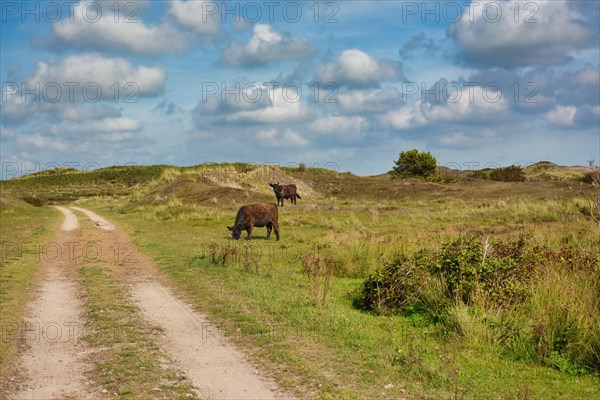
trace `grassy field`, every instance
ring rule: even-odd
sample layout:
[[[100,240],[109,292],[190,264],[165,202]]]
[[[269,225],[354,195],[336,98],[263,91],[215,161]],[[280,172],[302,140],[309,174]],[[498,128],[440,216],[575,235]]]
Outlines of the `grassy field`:
[[[44,246],[52,240],[54,232],[60,223],[60,212],[48,207],[35,207],[13,196],[7,196],[3,193],[0,203],[0,247],[2,251],[0,263],[0,319],[2,340],[0,342],[0,366],[4,364],[14,353],[16,340],[16,335],[25,304],[28,298],[29,289],[36,272]]]
[[[529,182],[495,182],[456,175],[446,183],[430,183],[413,180],[390,180],[387,176],[363,177],[323,170],[299,170],[239,165],[182,168],[162,167],[157,172],[137,171],[139,178],[103,184],[100,171],[92,175],[97,191],[86,192],[78,202],[92,208],[130,233],[141,250],[155,259],[161,270],[197,308],[209,314],[223,329],[228,339],[245,348],[254,360],[286,386],[304,397],[325,399],[398,398],[415,399],[584,399],[600,397],[600,381],[593,351],[599,351],[600,265],[592,259],[600,248],[598,229],[585,213],[585,203],[578,190],[593,190],[590,185],[582,186],[577,179],[584,171],[565,170],[551,165],[532,168]],[[439,252],[443,244],[467,236],[480,243],[524,239],[539,252],[539,271],[527,286],[525,301],[500,307],[490,303],[484,293],[467,301],[452,299],[446,309],[452,320],[433,321],[427,312],[380,313],[359,308],[355,302],[366,278],[400,256],[413,256],[417,251]],[[230,241],[226,227],[231,224],[239,205],[262,201],[275,202],[268,181],[297,182],[302,198],[295,207],[287,204],[280,209],[281,241],[263,241],[265,229],[256,229],[253,241]],[[67,192],[57,176],[48,175],[51,197],[32,180],[21,186],[16,179],[7,189],[23,197],[52,201]],[[83,278],[90,291],[108,277],[89,268]],[[586,343],[591,350],[592,365],[569,355]],[[513,334],[506,326],[532,327]],[[324,267],[315,275],[306,275],[310,267]],[[44,206],[37,212],[49,214]]]

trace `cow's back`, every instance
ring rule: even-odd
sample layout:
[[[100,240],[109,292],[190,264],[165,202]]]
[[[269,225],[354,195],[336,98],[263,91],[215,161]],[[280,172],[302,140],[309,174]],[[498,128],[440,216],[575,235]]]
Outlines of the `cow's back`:
[[[278,210],[276,204],[266,203],[262,203],[258,204],[255,204],[243,206],[239,209],[236,221],[240,220],[241,222],[246,223],[251,220],[253,221],[253,225],[259,227],[265,226],[271,222],[278,222]]]
[[[296,194],[297,190],[297,188],[295,184],[288,184],[290,185],[286,185],[283,187],[283,191],[285,195],[286,196],[292,196]]]

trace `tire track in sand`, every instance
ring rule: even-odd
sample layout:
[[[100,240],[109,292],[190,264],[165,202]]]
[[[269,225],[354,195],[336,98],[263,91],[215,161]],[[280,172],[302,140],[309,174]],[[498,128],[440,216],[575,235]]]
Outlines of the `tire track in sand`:
[[[181,369],[193,383],[202,399],[245,399],[268,400],[279,398],[274,384],[263,379],[257,369],[249,364],[237,349],[221,340],[223,336],[219,334],[218,329],[203,316],[194,311],[186,304],[175,297],[165,286],[150,280],[133,284],[132,295],[145,318],[153,324],[161,327],[163,331],[162,343],[164,350],[174,358]]]
[[[104,218],[89,210],[74,206],[71,206],[72,209],[79,211],[85,214],[94,224],[102,229],[107,230],[114,230],[115,228],[114,226],[105,219]]]
[[[82,338],[83,329],[82,306],[72,274],[72,266],[69,259],[44,254],[41,263],[42,280],[37,288],[35,296],[30,302],[26,316],[20,328],[22,347],[15,366],[19,384],[8,397],[12,399],[95,399],[89,393],[91,388],[85,376],[92,368],[86,360],[89,350]],[[55,238],[58,246],[75,241],[79,224],[76,216],[69,210],[62,207],[55,207],[65,215],[61,230]]]
[[[159,341],[163,351],[176,363],[175,367],[185,374],[192,383],[200,398],[210,400],[234,399],[239,400],[262,400],[290,398],[277,388],[274,382],[265,377],[247,361],[243,354],[231,345],[219,339],[223,337],[215,326],[209,322],[205,316],[197,312],[188,304],[180,300],[168,287],[161,283],[161,277],[155,265],[151,259],[138,251],[135,255],[136,262],[127,266],[123,271],[123,278],[128,281],[131,297],[147,322],[160,328],[161,334]],[[89,216],[93,215],[96,221],[100,218],[113,228],[111,232],[98,232],[103,236],[109,235],[116,241],[123,243],[132,243],[131,238],[106,220],[88,210],[73,207]]]

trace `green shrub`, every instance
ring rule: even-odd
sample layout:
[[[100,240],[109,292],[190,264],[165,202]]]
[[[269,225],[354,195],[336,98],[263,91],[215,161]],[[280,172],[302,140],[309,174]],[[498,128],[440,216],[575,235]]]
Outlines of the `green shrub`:
[[[46,198],[42,197],[34,196],[23,196],[22,199],[23,200],[28,203],[32,205],[37,207],[41,207],[45,206],[48,202]]]
[[[492,180],[491,176],[494,169],[490,169],[488,168],[486,169],[478,170],[474,171],[471,173],[471,177],[478,179],[487,180]]]
[[[493,303],[498,304],[512,303],[524,297],[526,290],[526,284],[530,279],[539,261],[533,248],[528,247],[524,238],[506,242],[499,241],[492,243],[485,242],[474,237],[463,237],[442,245],[436,262],[433,268],[446,282],[449,293],[468,304],[478,284]]]
[[[395,161],[395,166],[391,172],[393,178],[398,177],[402,178],[411,177],[428,177],[436,174],[437,161],[430,152],[420,152],[416,149],[400,152],[399,159]]]
[[[591,370],[600,372],[600,255],[597,249],[600,241],[585,243],[568,238],[557,248],[553,249],[523,238],[504,241],[490,241],[486,238],[460,237],[455,240],[442,244],[438,252],[419,251],[409,256],[405,255],[387,262],[367,278],[357,292],[354,301],[357,307],[383,314],[405,314],[420,313],[436,326],[438,334],[456,334],[474,342],[483,342],[499,346],[502,352],[512,354],[515,358],[535,361],[572,374],[580,374]]]
[[[441,246],[439,252],[433,253],[421,251],[409,256],[398,257],[373,273],[364,281],[357,304],[363,308],[381,313],[405,313],[420,309],[439,317],[440,293],[444,293],[448,301],[457,299],[469,305],[477,288],[484,291],[488,300],[497,305],[509,304],[523,299],[527,290],[527,285],[539,261],[533,249],[527,246],[524,239],[502,242],[489,243],[474,237],[460,237]],[[437,278],[443,283],[443,288],[439,288],[439,284],[428,282]]]
[[[517,165],[513,165],[507,167],[495,169],[490,172],[490,179],[497,181],[512,182],[522,182],[526,181],[526,179],[523,168]]]
[[[375,271],[366,278],[358,295],[355,299],[355,306],[363,309],[375,311],[380,314],[400,314],[407,313],[416,309],[422,296],[421,289],[425,276],[425,270],[419,266],[416,261],[416,257],[410,258],[404,256],[400,256],[391,261],[387,261],[383,267]]]

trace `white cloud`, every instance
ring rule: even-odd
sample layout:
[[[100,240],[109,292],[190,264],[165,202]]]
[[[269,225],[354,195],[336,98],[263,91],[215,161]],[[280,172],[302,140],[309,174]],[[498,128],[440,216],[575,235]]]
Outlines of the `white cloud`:
[[[166,78],[166,70],[160,66],[135,66],[123,58],[111,58],[102,56],[98,54],[82,54],[69,56],[57,62],[41,61],[37,63],[35,72],[24,80],[23,85],[35,94],[22,94],[20,89],[15,91],[6,84],[3,94],[2,116],[11,119],[21,119],[36,112],[63,112],[66,107],[84,103],[93,104],[98,101],[105,100],[123,102],[130,100],[135,101],[140,98],[160,94],[164,89]]]
[[[343,139],[354,140],[365,136],[368,126],[366,118],[359,116],[328,116],[316,120],[309,124],[308,126],[311,131],[326,135],[331,134],[335,135]]]
[[[458,148],[477,148],[483,146],[487,142],[498,139],[496,133],[490,130],[485,130],[478,135],[468,134],[462,131],[454,132],[447,134],[441,136],[438,141],[443,147]]]
[[[344,50],[337,56],[335,60],[324,65],[317,73],[316,80],[323,82],[332,82],[336,83],[340,86],[344,85],[361,87],[370,86],[376,86],[384,81],[394,81],[403,79],[403,76],[399,68],[398,64],[388,59],[377,59],[361,50],[353,48]]]
[[[157,26],[149,26],[143,23],[134,12],[135,8],[131,9],[133,3],[124,4],[117,8],[112,2],[102,2],[102,17],[98,19],[83,18],[86,14],[86,7],[93,2],[86,1],[76,4],[73,11],[73,21],[67,18],[52,24],[52,33],[48,41],[52,45],[62,47],[72,47],[89,50],[90,49],[139,53],[140,54],[157,54],[183,51],[187,47],[183,35],[165,23]],[[115,14],[115,10],[122,11]]]
[[[71,106],[60,111],[60,116],[64,119],[72,121],[79,121],[83,120],[110,117],[117,117],[121,115],[121,110],[113,108],[103,105],[98,106],[88,107]]]
[[[264,87],[265,97],[268,101],[253,103],[245,105],[243,101],[235,103],[235,108],[233,109],[224,104],[222,108],[210,110],[203,110],[201,106],[198,110],[202,113],[208,111],[207,116],[228,122],[276,123],[281,123],[296,122],[305,119],[308,115],[308,110],[302,103],[299,98],[295,98],[296,94],[287,93],[283,88]]]
[[[414,107],[405,106],[397,110],[390,111],[381,117],[380,120],[384,125],[397,129],[407,129],[419,125],[425,124],[427,120],[423,113],[419,103]]]
[[[53,137],[44,136],[38,133],[34,133],[27,135],[20,135],[17,139],[17,143],[20,147],[27,148],[31,147],[47,151],[55,151],[64,152],[69,151],[70,147],[68,143],[64,140]]]
[[[0,138],[5,139],[11,139],[15,137],[15,132],[12,128],[5,126],[1,125],[3,126],[0,126]]]
[[[470,88],[469,92],[464,92],[458,97],[452,97],[456,101],[450,102],[433,103],[420,101],[413,106],[404,106],[399,109],[390,111],[381,117],[380,120],[383,124],[396,129],[405,129],[417,126],[431,123],[448,122],[468,122],[486,120],[497,118],[503,113],[508,110],[508,105],[505,98],[500,98],[496,101],[489,101],[494,100],[495,94],[486,92],[484,88],[478,86]]]
[[[286,147],[305,146],[309,144],[309,141],[297,133],[289,129],[285,130],[283,133],[274,128],[261,130],[256,133],[255,138],[262,144],[268,147]]]
[[[350,112],[357,113],[364,112],[379,113],[384,112],[392,107],[401,103],[401,95],[398,89],[394,87],[387,87],[379,89],[372,89],[352,90],[341,92],[338,97],[339,103],[342,109],[346,112]]]
[[[35,74],[27,80],[31,82],[39,82],[43,85],[50,82],[56,82],[63,85],[68,82],[76,82],[83,86],[89,83],[100,84],[104,95],[109,98],[114,95],[115,89],[110,87],[118,82],[122,88],[131,82],[138,87],[140,96],[157,94],[163,91],[166,78],[166,72],[164,68],[159,66],[152,67],[142,66],[136,67],[124,58],[111,58],[92,53],[69,56],[57,63],[42,61],[38,62]],[[82,90],[75,90],[76,94]]]
[[[143,127],[143,123],[141,120],[124,117],[120,117],[116,118],[106,118],[60,124],[53,125],[48,128],[48,132],[56,135],[75,134],[91,135],[97,133],[135,132],[140,131]]]
[[[481,120],[497,114],[498,113],[507,110],[508,106],[505,98],[500,98],[496,101],[493,101],[496,95],[487,92],[486,89],[477,86],[473,88],[473,97],[471,98],[469,94],[465,92],[461,95],[459,100],[454,102],[439,103],[427,103],[426,114],[428,119],[432,121],[461,121],[466,119]]]
[[[461,20],[449,27],[448,34],[456,40],[467,62],[493,66],[512,67],[530,65],[544,65],[561,64],[569,61],[569,53],[575,49],[590,46],[593,36],[592,26],[598,23],[593,21],[591,25],[587,24],[584,16],[574,9],[564,0],[543,0],[520,3],[505,1],[484,0],[472,2],[463,14]],[[515,14],[518,8],[519,14]]]
[[[265,24],[256,24],[253,29],[253,34],[249,41],[243,45],[237,43],[233,43],[227,48],[223,52],[221,56],[221,63],[232,66],[243,67],[248,67],[261,66],[285,60],[300,59],[304,58],[312,54],[314,50],[312,45],[306,38],[293,38],[288,35],[284,35],[277,32],[269,25]]]
[[[548,112],[544,115],[545,120],[550,123],[562,127],[568,127],[573,126],[576,113],[577,113],[577,107],[573,106],[556,106],[555,109]]]
[[[174,0],[169,3],[170,7],[168,13],[182,27],[193,31],[204,36],[213,36],[218,34],[220,30],[220,14],[218,5],[212,1],[196,0],[183,1],[179,0]]]
[[[588,64],[581,69],[575,72],[575,74],[571,78],[571,82],[578,85],[590,87],[598,89],[600,86],[600,65],[594,65]]]
[[[454,132],[449,134],[442,136],[439,141],[442,145],[451,146],[464,146],[471,143],[468,136],[463,132]]]

